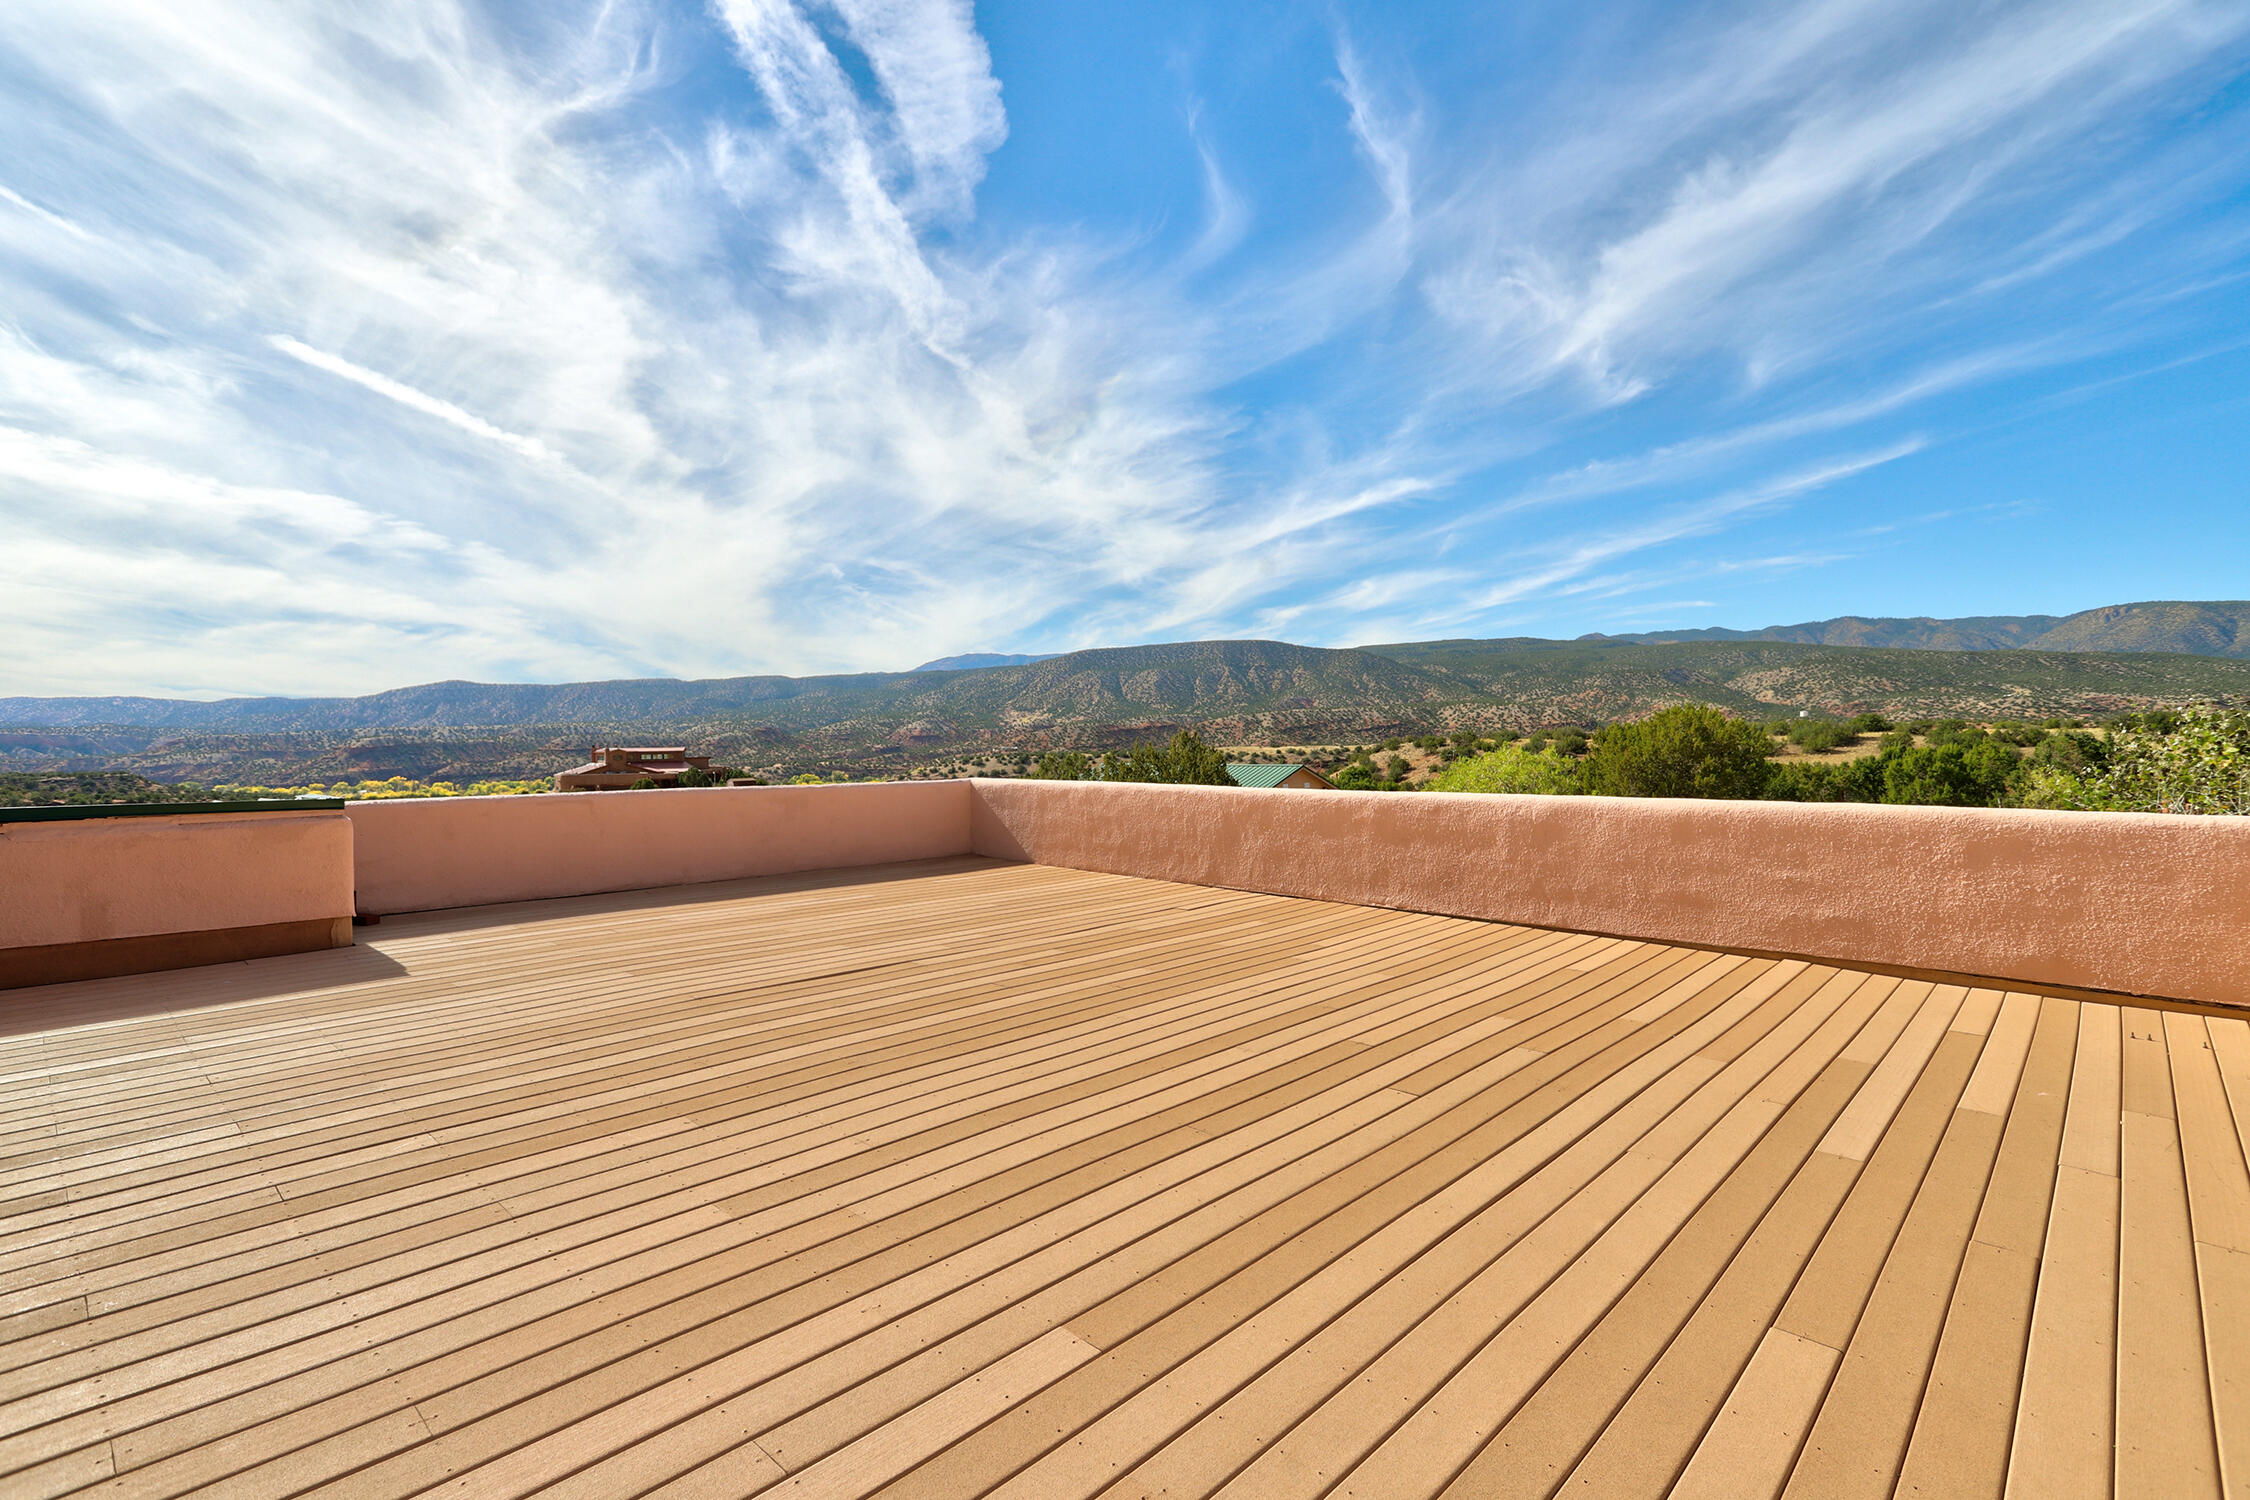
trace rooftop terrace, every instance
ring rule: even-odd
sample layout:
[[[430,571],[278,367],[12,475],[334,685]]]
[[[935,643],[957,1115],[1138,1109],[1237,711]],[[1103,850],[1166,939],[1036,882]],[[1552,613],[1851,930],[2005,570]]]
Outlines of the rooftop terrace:
[[[14,991],[0,1014],[0,1494],[557,1496],[1596,1495],[2203,1495],[2250,1487],[2250,1021],[1082,870],[962,858],[391,917],[346,949]]]

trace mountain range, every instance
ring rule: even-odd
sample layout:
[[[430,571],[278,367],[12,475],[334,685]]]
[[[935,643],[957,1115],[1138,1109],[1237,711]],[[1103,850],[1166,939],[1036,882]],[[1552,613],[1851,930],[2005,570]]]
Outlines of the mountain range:
[[[1578,639],[1652,644],[1703,641],[1762,640],[1831,645],[1957,651],[2030,650],[2108,652],[2164,652],[2223,657],[2250,656],[2250,601],[2152,601],[2091,609],[2064,616],[2039,615],[1970,617],[1952,619],[1843,616],[1823,621],[1745,631],[1716,628],[1623,635],[1591,634]]]
[[[687,742],[739,767],[897,772],[1002,748],[1105,747],[1195,727],[1224,743],[1333,744],[1465,726],[1491,730],[1607,722],[1682,701],[1705,701],[1748,715],[1877,711],[1909,716],[2011,717],[2086,716],[2199,699],[2250,701],[2250,605],[2160,603],[2056,617],[1997,617],[1971,621],[1833,621],[1757,632],[1429,641],[1333,650],[1266,641],[1210,641],[1095,649],[1005,665],[931,664],[914,672],[539,684],[433,683],[351,698],[253,698],[209,702],[129,697],[0,699],[0,771],[117,770],[152,776],[283,784],[399,774],[430,779],[543,775],[596,741]],[[1858,630],[1890,645],[1790,639],[1789,631],[1846,636]],[[2011,646],[1898,646],[1900,640],[2023,640]],[[2182,642],[2228,649],[2193,653]]]
[[[2090,609],[2069,615],[1984,616],[1955,618],[1843,616],[1821,621],[1744,630],[1717,627],[1629,634],[1588,633],[1577,641],[1652,644],[1722,641],[1753,641],[1945,651],[2034,650],[2100,652],[2164,652],[2221,657],[2250,656],[2250,601],[2154,601]],[[926,662],[915,671],[960,670],[1033,663],[1051,656],[969,653]],[[1560,644],[1537,637],[1509,638],[1527,644]],[[1414,647],[1376,647],[1377,651],[1410,650]]]
[[[1026,654],[986,653],[963,654],[939,658],[922,664],[912,670],[919,672],[969,670],[996,666],[1026,665],[1049,659],[1062,653]]]

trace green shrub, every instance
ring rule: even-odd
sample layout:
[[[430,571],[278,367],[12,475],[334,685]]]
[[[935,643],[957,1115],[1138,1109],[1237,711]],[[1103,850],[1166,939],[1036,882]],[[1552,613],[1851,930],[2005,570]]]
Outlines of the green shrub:
[[[1821,763],[1802,760],[1785,761],[1775,764],[1764,797],[1780,801],[1873,803],[1881,800],[1882,782],[1880,762],[1875,756],[1840,762]]]
[[[1883,803],[1918,805],[1991,806],[2003,799],[2019,769],[2019,758],[2005,746],[1986,737],[1973,742],[1955,741],[1907,749],[1883,760]]]
[[[1425,785],[1425,790],[1480,793],[1577,794],[1585,790],[1582,765],[1559,754],[1533,752],[1510,746],[1456,761]]]
[[[1987,806],[2000,805],[2071,806],[2069,787],[2078,785],[2066,771],[2019,756],[2009,745],[1987,735],[1954,733],[1942,743],[1916,746],[1904,728],[1884,734],[1878,754],[1828,765],[1791,760],[1777,765],[1766,795],[1776,800],[1891,803],[1914,805]]]
[[[1864,712],[1855,716],[1846,723],[1845,728],[1855,734],[1881,734],[1891,731],[1895,726],[1881,714],[1873,712]]]
[[[2169,711],[2139,715],[2111,730],[2106,763],[2078,777],[2054,767],[2037,768],[2026,792],[2027,805],[2105,810],[2214,815],[2250,815],[2250,711],[2198,705],[2175,714]]]
[[[1205,743],[1194,730],[1180,730],[1166,746],[1146,743],[1136,745],[1123,755],[1104,755],[1100,769],[1100,779],[1122,782],[1219,785],[1232,785],[1223,753]]]
[[[1735,720],[1706,705],[1677,705],[1638,722],[1605,726],[1593,739],[1585,768],[1588,790],[1605,795],[1755,799],[1763,793],[1771,777],[1772,740],[1759,725]]]
[[[1091,778],[1094,767],[1089,757],[1081,751],[1050,751],[1041,755],[1037,763],[1028,773],[1030,779],[1086,780]]]
[[[2109,747],[2100,737],[2081,731],[2058,730],[2044,736],[2033,748],[2029,760],[2031,767],[2057,771],[2072,776],[2084,776],[2106,764],[2109,756]]]
[[[1790,740],[1809,753],[1823,753],[1858,743],[1859,735],[1833,720],[1799,720],[1790,729]]]
[[[299,789],[213,787],[207,791],[200,783],[159,783],[129,772],[51,772],[47,773],[0,773],[0,806],[74,806],[192,802],[215,800],[253,800],[266,795],[299,795]],[[302,794],[354,798],[367,796],[371,788],[386,787],[391,783],[360,782],[302,788]]]
[[[2052,765],[2027,763],[2023,777],[2016,786],[2010,799],[2011,805],[2029,808],[2060,810],[2099,810],[2095,793],[2088,780]]]
[[[1998,743],[1986,730],[1957,720],[1936,723],[1926,737],[1926,744],[1934,749],[1951,745],[1966,748],[1981,743]]]

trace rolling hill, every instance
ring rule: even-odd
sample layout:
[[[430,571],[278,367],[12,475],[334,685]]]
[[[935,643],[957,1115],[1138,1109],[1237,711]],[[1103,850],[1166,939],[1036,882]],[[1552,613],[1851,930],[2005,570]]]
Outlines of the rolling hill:
[[[1088,650],[1009,666],[799,678],[647,679],[544,685],[440,682],[352,698],[189,701],[142,698],[0,699],[0,771],[122,771],[155,778],[283,784],[403,775],[432,780],[539,776],[579,756],[588,743],[656,740],[689,743],[732,765],[781,770],[901,771],[1002,748],[1111,747],[1193,726],[1225,743],[1332,744],[1461,727],[1520,731],[1557,724],[1593,725],[1684,701],[1705,701],[1748,715],[1877,711],[1912,717],[2089,716],[2204,699],[2250,701],[2250,656],[2187,654],[2162,645],[2135,652],[2025,647],[1948,650],[1752,639],[1658,641],[1435,640],[1336,651],[1268,641],[1209,641]],[[2108,622],[2067,616],[2037,633],[2093,641],[2119,630],[2159,643],[2216,625],[2213,605],[2168,618],[2131,605]]]
[[[134,726],[233,733],[429,729],[540,724],[689,723],[731,719],[817,726],[885,714],[933,714],[995,728],[1022,723],[1220,713],[1333,703],[1398,709],[1459,688],[1381,654],[1255,641],[1218,641],[1089,650],[1015,666],[910,673],[691,680],[640,679],[548,685],[445,681],[345,699],[248,698],[204,702],[142,698],[0,699],[0,725],[22,727]]]
[[[2139,654],[2017,650],[1945,652],[1927,649],[1842,647],[1761,641],[1655,643],[1604,641],[1461,640],[1362,648],[1474,684],[1482,693],[1550,723],[1597,722],[1632,716],[1675,701],[1703,701],[1751,715],[1803,708],[1838,715],[1870,710],[1905,716],[2015,717],[2094,716],[2148,706],[2250,695],[2250,661],[2159,653]]]
[[[2224,657],[2250,657],[2250,601],[2152,601],[2090,609],[2066,616],[2032,615],[1947,619],[1844,616],[1824,621],[1746,631],[1717,628],[1609,636],[1596,634],[1579,639],[1644,644],[1725,641],[1760,641],[1946,651],[2038,650],[2080,652],[2171,653]]]
[[[944,657],[925,663],[913,669],[917,672],[971,670],[997,666],[1026,665],[1049,659],[1058,653],[1032,654],[968,653],[960,655]]]
[[[202,703],[148,699],[0,699],[0,770],[128,770],[160,779],[261,781],[270,784],[402,774],[426,779],[539,775],[596,741],[630,738],[683,740],[735,765],[894,768],[938,755],[1003,745],[1119,744],[1193,724],[1232,738],[1278,734],[1317,739],[1412,729],[1484,697],[1473,683],[1379,655],[1251,640],[1096,649],[1021,665],[973,670],[787,679],[645,680],[554,685],[431,684],[348,699],[252,699]]]

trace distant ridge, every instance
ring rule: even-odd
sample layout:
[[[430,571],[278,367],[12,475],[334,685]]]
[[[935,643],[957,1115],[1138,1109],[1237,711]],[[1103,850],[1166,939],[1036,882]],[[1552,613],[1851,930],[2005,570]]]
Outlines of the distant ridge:
[[[1191,641],[1086,650],[1003,665],[972,655],[918,670],[810,677],[660,678],[550,684],[434,682],[350,698],[256,698],[209,702],[138,697],[0,698],[0,771],[118,771],[164,780],[233,780],[275,785],[398,774],[426,779],[542,776],[612,734],[661,737],[616,742],[698,744],[729,765],[894,771],[985,748],[1111,747],[1196,727],[1219,744],[1332,745],[1461,728],[1591,727],[1692,700],[1751,717],[1872,711],[1903,717],[2090,717],[2188,701],[2250,702],[2250,603],[2150,602],[2055,616],[1835,620],[1756,631],[1703,630],[1622,637],[1429,641],[1338,650],[1256,640]]]
[[[231,733],[326,733],[535,725],[760,722],[798,728],[874,719],[935,720],[995,727],[1061,719],[1147,722],[1182,713],[1205,715],[1332,703],[1397,710],[1463,689],[1382,655],[1262,641],[1208,641],[1095,649],[986,668],[792,678],[638,679],[553,684],[429,683],[350,698],[248,698],[201,701],[133,697],[0,699],[0,727],[125,726]]]
[[[1712,628],[1610,635],[1594,633],[1579,637],[1580,641],[1649,644],[1719,641],[1775,641],[1823,645],[1947,651],[2031,650],[2097,652],[2162,652],[2218,657],[2250,657],[2250,601],[2152,601],[2095,608],[2064,616],[2043,615],[1967,617],[1953,619],[1845,616],[1823,621],[1751,630]]]
[[[2250,659],[2250,601],[2157,601],[2102,607],[2064,616],[1999,616],[1953,619],[1848,617],[1751,631],[1718,628],[1584,637],[1568,642],[1534,638],[1427,641],[1330,650],[1274,642],[1212,641],[1095,649],[1058,655],[975,653],[937,659],[913,671],[807,677],[659,678],[549,684],[438,682],[347,698],[245,698],[205,702],[147,697],[0,698],[0,728],[125,726],[226,733],[337,733],[538,725],[767,723],[793,731],[856,722],[936,721],[958,730],[1086,720],[1191,718],[1282,706],[1374,723],[1414,702],[1498,694],[1532,717],[1628,713],[1655,700],[1655,686],[1598,686],[1622,672],[1638,685],[1642,649],[1677,648],[1654,679],[1682,684],[1732,678],[1709,653],[1731,648],[1806,646],[1928,654],[2051,653]],[[1822,700],[1907,703],[1921,685],[1959,682],[1958,672],[1933,661],[1852,684],[1837,676]],[[2072,676],[2082,692],[2119,673],[2119,700],[2166,698],[2186,686],[2159,689],[2139,671],[2089,666]],[[1715,702],[1786,701],[1777,682],[1741,685]],[[1445,682],[1399,679],[1393,665],[1438,669]],[[2020,669],[2061,690],[2051,671],[2026,659]],[[1996,662],[1976,675],[1996,681],[2011,674]],[[2233,692],[2232,677],[2197,691]],[[1536,660],[1535,689],[1520,673]]]
[[[918,672],[973,670],[992,667],[1027,665],[1050,659],[1061,653],[1030,654],[968,653],[934,659],[911,670]]]
[[[1192,641],[1081,651],[1017,666],[796,678],[649,679],[553,684],[431,683],[353,698],[270,698],[204,702],[142,698],[0,699],[0,772],[123,771],[159,780],[292,785],[403,775],[426,780],[545,776],[611,735],[652,736],[608,743],[691,743],[726,764],[793,776],[802,771],[890,774],[1004,748],[1011,757],[1046,748],[1111,748],[1195,727],[1218,745],[1329,746],[1467,728],[1592,727],[1682,702],[1705,702],[1744,716],[1878,712],[1907,718],[2092,716],[2195,701],[2250,702],[2250,653],[2211,657],[2177,649],[2181,626],[2129,609],[2107,622],[2069,616],[2070,641],[2124,637],[2159,643],[2153,650],[1909,649],[1766,640],[1455,640],[1334,651],[1271,641]]]

